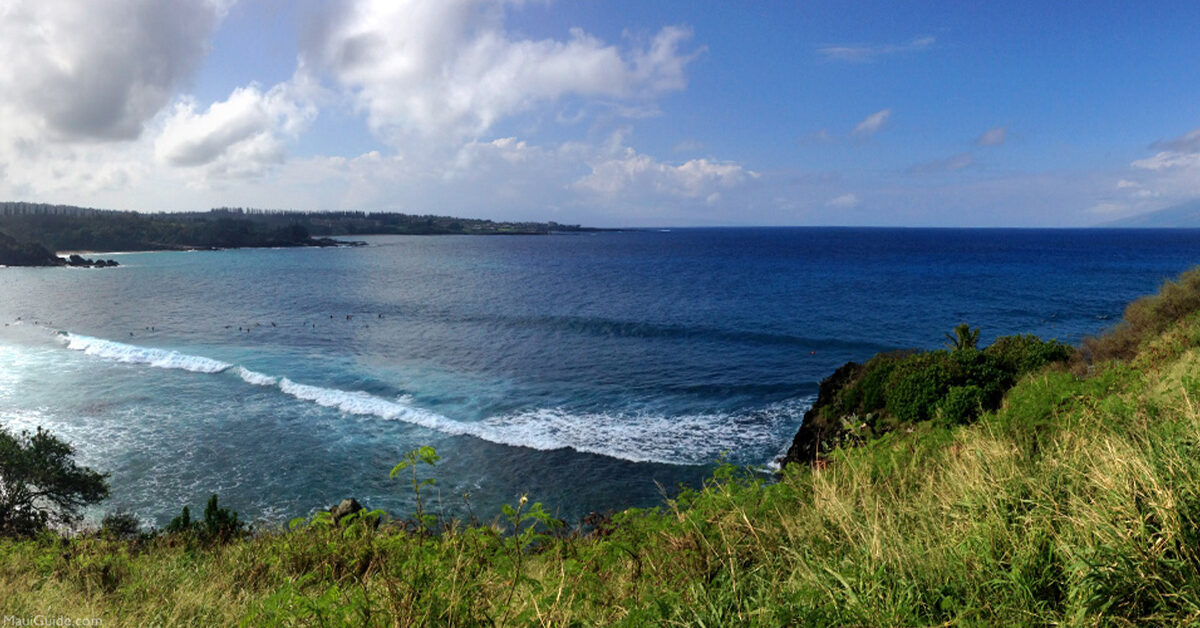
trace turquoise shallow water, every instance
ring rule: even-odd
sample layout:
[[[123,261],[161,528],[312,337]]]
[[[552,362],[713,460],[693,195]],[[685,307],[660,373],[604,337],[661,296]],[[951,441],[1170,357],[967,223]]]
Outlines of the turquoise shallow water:
[[[941,346],[943,333],[963,320],[982,327],[984,343],[1001,334],[1031,332],[1072,342],[1117,320],[1125,303],[1200,260],[1200,236],[1193,232],[837,229],[721,229],[656,231],[534,237],[374,237],[362,248],[124,254],[115,270],[0,268],[0,422],[13,430],[45,426],[75,444],[84,463],[112,474],[110,508],[123,507],[160,526],[184,504],[199,505],[212,491],[247,517],[277,521],[352,497],[401,514],[412,509],[410,495],[386,474],[405,451],[424,444],[439,449],[437,508],[463,515],[465,492],[474,511],[487,517],[525,492],[569,520],[595,510],[654,504],[680,484],[702,481],[719,455],[744,464],[768,464],[786,448],[822,377],[842,363],[893,348]]]

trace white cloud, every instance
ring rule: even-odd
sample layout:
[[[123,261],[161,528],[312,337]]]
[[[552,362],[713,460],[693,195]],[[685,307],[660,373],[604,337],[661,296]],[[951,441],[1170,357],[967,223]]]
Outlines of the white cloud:
[[[1200,166],[1200,154],[1163,151],[1149,158],[1134,161],[1131,165],[1135,168],[1152,171],[1161,171],[1175,169],[1184,169]]]
[[[834,208],[847,209],[854,208],[860,205],[860,200],[854,193],[849,193],[833,198],[826,202],[826,206]]]
[[[193,99],[182,99],[167,118],[155,143],[155,153],[159,160],[170,165],[183,167],[211,165],[208,173],[225,176],[246,176],[259,173],[270,164],[282,162],[284,155],[284,140],[302,132],[317,115],[316,106],[294,82],[279,84],[264,93],[257,84],[235,89],[225,101],[214,103],[201,113]]]
[[[398,146],[413,137],[470,138],[484,133],[499,120],[569,96],[637,103],[686,86],[685,68],[696,55],[680,50],[692,32],[682,27],[668,26],[643,45],[621,49],[575,28],[566,40],[514,38],[505,28],[505,5],[473,0],[346,0],[308,54],[315,66],[327,71],[338,84],[349,91],[374,131]]]
[[[891,115],[891,109],[883,109],[868,116],[863,120],[857,124],[852,133],[854,136],[863,137],[867,137],[873,135],[882,129],[888,121]]]
[[[831,60],[854,62],[870,62],[882,57],[902,53],[918,52],[931,49],[937,41],[933,36],[923,36],[902,44],[866,45],[835,45],[818,48],[817,53]]]
[[[985,132],[975,140],[975,144],[979,146],[998,146],[1004,144],[1007,138],[1007,127],[994,127]]]
[[[0,115],[24,120],[23,135],[63,141],[96,141],[129,140],[139,136],[144,124],[168,104],[177,85],[193,73],[207,51],[208,41],[227,4],[200,0],[113,0],[99,3],[91,0],[62,0],[53,2],[4,2],[0,7],[0,92],[5,96]]]
[[[730,162],[716,162],[705,159],[694,159],[677,166],[657,161],[647,155],[637,153],[632,149],[627,149],[620,155],[598,160],[591,164],[591,172],[574,183],[575,187],[591,191],[606,197],[629,196],[640,198],[663,196],[686,199],[709,198],[723,189],[733,188],[759,177],[758,173],[744,169],[741,165]]]

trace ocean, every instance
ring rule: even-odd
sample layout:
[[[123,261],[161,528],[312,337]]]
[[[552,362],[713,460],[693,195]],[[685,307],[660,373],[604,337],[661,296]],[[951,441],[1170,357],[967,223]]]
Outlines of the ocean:
[[[981,328],[981,345],[1005,334],[1030,333],[1074,343],[1117,322],[1125,305],[1200,261],[1200,232],[1185,230],[958,230],[948,229],[733,228],[648,230],[541,236],[371,236],[366,247],[112,254],[122,265],[113,269],[0,268],[0,424],[13,432],[43,426],[75,446],[79,462],[110,474],[111,498],[91,515],[121,509],[161,527],[185,505],[199,508],[212,492],[246,519],[274,525],[351,498],[402,516],[415,508],[411,487],[387,474],[406,452],[427,444],[441,455],[427,499],[434,513],[487,520],[524,494],[571,522],[590,512],[658,505],[681,486],[701,484],[720,458],[741,465],[768,466],[785,451],[823,378],[844,362],[899,348],[940,348],[954,325],[965,322]]]

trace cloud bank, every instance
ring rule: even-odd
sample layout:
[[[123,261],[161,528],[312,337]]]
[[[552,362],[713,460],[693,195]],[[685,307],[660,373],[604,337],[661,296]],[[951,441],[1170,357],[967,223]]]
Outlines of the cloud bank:
[[[639,103],[686,87],[686,68],[698,53],[683,50],[692,32],[681,26],[665,26],[650,41],[619,48],[574,27],[566,40],[518,38],[505,31],[505,5],[477,0],[400,1],[392,0],[364,0],[339,4],[332,20],[306,52],[306,62],[330,75],[335,83],[350,94],[356,106],[365,113],[371,129],[398,147],[433,137],[460,139],[482,136],[500,120],[572,96]]]

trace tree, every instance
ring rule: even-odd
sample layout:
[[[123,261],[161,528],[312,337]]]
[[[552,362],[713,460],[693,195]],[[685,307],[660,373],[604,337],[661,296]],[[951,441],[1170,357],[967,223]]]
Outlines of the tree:
[[[951,341],[946,346],[956,351],[976,348],[979,336],[979,327],[972,330],[968,323],[962,323],[954,328],[954,336],[948,333],[944,335]]]
[[[100,502],[108,496],[107,475],[79,465],[73,460],[74,452],[73,447],[39,427],[34,434],[24,431],[15,436],[0,426],[0,536],[32,535],[45,528],[48,523],[68,525],[78,520],[80,508]]]

